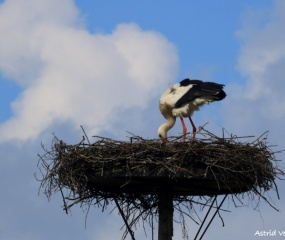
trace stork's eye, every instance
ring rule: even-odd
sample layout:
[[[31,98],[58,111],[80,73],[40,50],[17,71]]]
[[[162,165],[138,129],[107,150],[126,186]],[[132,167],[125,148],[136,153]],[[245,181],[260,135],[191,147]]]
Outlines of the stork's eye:
[[[159,138],[162,138],[161,134],[159,134]]]

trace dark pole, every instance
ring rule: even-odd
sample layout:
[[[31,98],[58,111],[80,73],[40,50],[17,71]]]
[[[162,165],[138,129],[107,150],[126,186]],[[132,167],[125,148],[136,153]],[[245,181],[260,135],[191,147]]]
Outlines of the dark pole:
[[[167,186],[163,185],[165,186],[161,186],[158,192],[158,207],[159,219],[158,236],[158,240],[172,240],[173,232],[173,198],[171,189]]]

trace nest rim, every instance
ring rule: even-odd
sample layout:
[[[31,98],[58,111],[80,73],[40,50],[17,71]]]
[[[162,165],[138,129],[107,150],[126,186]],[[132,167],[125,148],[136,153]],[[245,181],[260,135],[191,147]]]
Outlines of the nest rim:
[[[208,137],[211,136],[211,140],[199,139],[182,142],[177,138],[167,144],[163,144],[158,140],[146,140],[136,136],[131,138],[130,142],[114,140],[98,136],[95,136],[97,140],[93,143],[82,141],[78,144],[74,145],[68,145],[56,139],[54,146],[59,164],[57,171],[61,185],[73,190],[81,186],[84,191],[92,192],[96,195],[99,192],[108,192],[108,194],[157,194],[161,189],[166,188],[173,196],[185,196],[189,195],[194,196],[209,195],[238,194],[253,190],[259,187],[266,191],[272,187],[272,182],[275,178],[274,166],[272,162],[274,155],[268,148],[264,141],[256,140],[250,143],[244,143],[236,142],[237,138],[215,138],[207,131],[205,130]],[[218,152],[214,159],[218,156],[223,158],[220,164],[222,165],[222,172],[225,176],[218,176],[205,171],[213,162],[211,162],[197,168],[197,164],[188,166],[185,161],[191,162],[192,156],[196,162],[195,155],[203,154],[204,146],[208,147],[208,151]],[[254,161],[255,167],[251,161],[247,163],[242,160],[243,169],[241,171],[239,166],[233,165],[232,169],[229,169],[223,155],[232,148],[235,155],[237,146],[239,151],[249,151],[252,156],[249,157]],[[90,165],[82,167],[84,174],[79,176],[77,180],[72,179],[69,182],[61,179],[67,178],[65,172],[70,167],[79,168],[78,162],[91,162],[94,155],[101,156]],[[173,156],[181,153],[181,151],[191,152],[190,157],[183,159],[182,163],[171,165]],[[140,151],[147,151],[150,149],[151,154],[158,155],[158,161],[150,160],[152,161],[145,160],[138,156]],[[110,146],[111,142],[111,148],[120,148],[119,150],[115,149],[114,154],[118,156],[110,156],[108,149],[103,149]],[[86,150],[86,155],[70,161],[69,157],[78,154],[79,156]],[[266,171],[260,172],[259,169],[262,164],[266,165]],[[146,165],[152,165],[138,172],[138,168],[142,168]],[[133,154],[130,155],[124,155],[126,151]],[[150,156],[146,154],[144,157],[146,160]],[[195,170],[203,174],[194,174]],[[103,154],[109,154],[105,159]],[[85,183],[75,183],[79,180]],[[252,150],[257,152],[252,155]],[[240,153],[242,159],[245,156]],[[162,161],[168,160],[166,164]],[[96,164],[101,166],[96,168]],[[158,170],[159,166],[163,168]],[[246,172],[242,172],[245,168]],[[81,188],[78,192],[82,192]]]

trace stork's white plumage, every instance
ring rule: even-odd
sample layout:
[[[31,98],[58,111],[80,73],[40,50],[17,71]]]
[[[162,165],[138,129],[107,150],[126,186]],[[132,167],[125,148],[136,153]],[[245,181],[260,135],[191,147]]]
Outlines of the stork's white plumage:
[[[174,85],[170,88],[165,91],[161,96],[159,103],[159,108],[162,114],[167,120],[167,122],[161,125],[158,130],[158,134],[164,143],[167,141],[167,133],[174,125],[176,121],[176,117],[180,117],[183,129],[184,139],[185,140],[187,129],[183,119],[183,117],[188,117],[193,128],[193,139],[195,139],[196,128],[191,118],[192,113],[198,110],[202,105],[207,104],[214,101],[218,101],[223,99],[226,97],[226,93],[222,90],[224,85],[212,82],[204,82],[200,80],[195,80],[186,79]]]

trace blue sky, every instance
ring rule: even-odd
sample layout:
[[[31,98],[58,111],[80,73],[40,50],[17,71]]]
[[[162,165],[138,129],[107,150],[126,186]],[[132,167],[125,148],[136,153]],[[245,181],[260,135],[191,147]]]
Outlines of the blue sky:
[[[60,196],[54,196],[49,203],[42,193],[38,196],[39,184],[32,175],[37,171],[37,154],[42,153],[41,142],[50,147],[53,132],[68,143],[75,143],[81,139],[80,125],[84,126],[89,136],[98,135],[124,140],[128,131],[146,138],[156,138],[158,127],[164,120],[158,109],[158,97],[169,85],[187,77],[223,83],[228,96],[224,101],[206,106],[193,115],[193,119],[198,127],[209,121],[208,129],[220,135],[223,127],[229,132],[240,136],[251,135],[258,136],[269,129],[268,142],[279,146],[275,150],[284,149],[285,81],[285,16],[285,2],[281,0],[241,1],[212,0],[194,1],[149,1],[25,0],[0,0],[0,165],[0,238],[9,240],[22,239],[70,239],[120,239],[122,220],[117,214],[102,213],[97,209],[92,209],[87,220],[87,229],[84,224],[85,214],[76,206],[68,216],[62,210]],[[250,205],[236,209],[232,204],[226,205],[232,213],[224,213],[225,228],[217,218],[204,239],[256,239],[253,234],[258,230],[275,230],[284,231],[284,183],[277,180],[282,200],[277,200],[273,191],[271,195],[280,212],[276,212],[263,202],[258,212]],[[198,226],[189,220],[190,240]],[[178,123],[169,133],[175,135],[181,134],[181,127]],[[137,239],[150,239],[144,236],[143,229],[136,231]],[[181,239],[180,226],[175,226],[175,239]],[[279,154],[277,159],[284,159],[284,154]],[[284,162],[279,163],[284,170]]]

